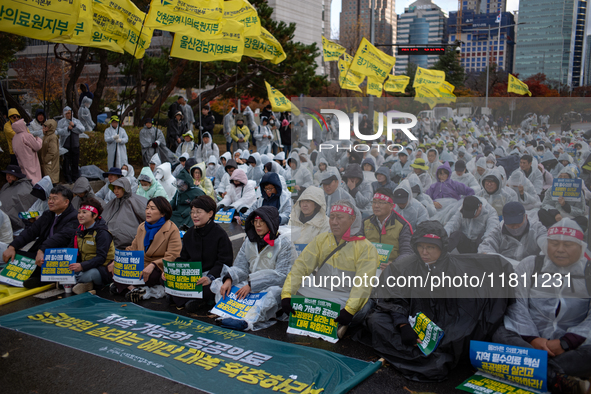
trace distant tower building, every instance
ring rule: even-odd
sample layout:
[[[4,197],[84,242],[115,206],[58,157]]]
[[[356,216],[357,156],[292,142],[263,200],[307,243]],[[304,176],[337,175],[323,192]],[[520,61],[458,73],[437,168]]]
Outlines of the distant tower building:
[[[363,37],[370,40],[370,34],[371,0],[342,0],[342,6],[340,16],[340,20],[339,43],[348,49],[353,55]],[[397,16],[395,10],[395,0],[375,0],[375,13],[374,17],[375,35],[375,44],[392,44],[396,42],[396,26]],[[378,47],[388,54],[392,54],[392,48],[388,46]]]
[[[486,63],[487,45],[490,65],[498,63],[499,68],[508,72],[513,72],[513,62],[515,42],[515,26],[501,28],[500,35],[498,29],[491,30],[490,33],[486,30],[477,31],[478,28],[487,29],[500,26],[496,21],[499,14],[479,14],[472,11],[463,11],[461,24],[462,30],[461,62],[466,72],[478,72],[486,70],[487,61]],[[448,23],[449,43],[455,43],[457,36],[457,12],[450,12]],[[501,26],[515,25],[513,14],[508,12],[503,12],[501,15]]]
[[[587,11],[587,0],[521,0],[519,4],[519,22],[524,24],[518,24],[515,68],[515,72],[520,74],[520,78],[526,78],[532,75],[542,72],[550,79],[574,88],[584,84],[583,77]]]
[[[506,11],[506,0],[462,0],[461,5],[463,11],[473,11],[477,13],[498,13],[499,11],[504,12]]]
[[[439,45],[447,43],[447,34],[446,30],[447,16],[444,11],[430,0],[417,0],[405,9],[405,13],[398,15],[397,32],[397,44],[402,46],[407,45],[411,46],[416,45],[432,44]],[[404,73],[409,63],[413,63],[421,67],[428,68],[438,61],[439,55],[420,56],[402,55],[397,57],[395,68],[395,74],[399,75]]]
[[[591,85],[591,35],[586,36],[586,46],[585,44],[586,51],[585,58],[584,79],[584,85],[587,86]]]

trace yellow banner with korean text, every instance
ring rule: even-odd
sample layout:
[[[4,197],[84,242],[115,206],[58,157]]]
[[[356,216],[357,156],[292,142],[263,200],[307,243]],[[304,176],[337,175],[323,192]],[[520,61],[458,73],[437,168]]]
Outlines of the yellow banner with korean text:
[[[425,104],[429,105],[431,109],[435,107],[438,103],[442,102],[441,99],[437,99],[442,96],[440,95],[439,91],[426,86],[421,85],[415,88],[415,101]]]
[[[177,33],[175,35],[170,56],[189,60],[206,62],[224,60],[228,61],[239,62],[243,56],[245,43],[244,30],[244,25],[237,21],[231,20],[227,20],[221,35],[208,37],[187,35]]]
[[[273,111],[282,112],[289,111],[296,115],[300,115],[300,110],[288,99],[278,90],[273,87],[267,82],[265,81],[267,91],[269,100],[271,104]]]
[[[82,46],[91,46],[90,43],[92,38],[93,22],[93,0],[80,0],[80,8],[75,28],[73,32],[68,36],[61,36],[55,39],[51,39],[50,42],[60,43],[64,43]]]
[[[221,34],[224,26],[223,18],[225,1],[221,0],[194,0],[190,1],[178,0],[153,0],[145,24],[149,28],[178,33],[190,36],[208,35],[208,36]]]
[[[435,87],[439,87],[445,80],[445,72],[437,70],[431,70],[425,69],[421,67],[417,67],[413,84],[413,88],[420,86]]]
[[[367,82],[367,93],[368,95],[372,95],[378,97],[382,97],[383,87],[382,81],[373,77],[368,77]]]
[[[334,61],[338,60],[343,53],[347,50],[342,46],[332,41],[327,39],[322,35],[323,54],[323,58],[326,62],[330,61]]]
[[[64,36],[69,36],[73,33],[77,23],[80,10],[80,0],[53,0],[49,1],[13,0],[2,0],[0,3],[0,31],[6,32],[30,38],[48,41]]]
[[[411,77],[405,76],[398,76],[390,75],[388,79],[384,84],[384,90],[388,92],[397,93],[405,93],[406,88],[408,85]]]
[[[527,84],[526,84],[517,78],[510,74],[509,73],[508,86],[508,92],[517,93],[515,94],[523,95],[527,94],[531,97],[532,95]]]
[[[244,47],[244,56],[248,56],[254,58],[270,60],[272,64],[277,64],[286,59],[286,55],[281,45],[275,37],[264,28],[261,27],[261,34],[257,37],[246,37]]]
[[[245,28],[244,33],[245,37],[257,37],[261,35],[261,25],[257,10],[246,0],[230,0],[224,2],[224,19],[232,19],[241,22]]]
[[[359,47],[351,64],[350,70],[356,72],[361,75],[370,76],[382,83],[387,77],[395,63],[396,59],[393,57],[386,54],[378,49],[367,40],[368,39],[363,38]]]
[[[349,70],[353,57],[345,53],[343,59],[338,59],[339,75],[339,85],[342,89],[351,90],[359,92],[362,92],[359,86],[363,81],[365,77],[358,74]]]

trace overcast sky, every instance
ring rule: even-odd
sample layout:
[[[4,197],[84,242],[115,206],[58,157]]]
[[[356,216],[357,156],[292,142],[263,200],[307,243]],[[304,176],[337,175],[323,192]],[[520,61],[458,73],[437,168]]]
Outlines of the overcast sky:
[[[341,9],[341,0],[333,0],[331,7],[331,25],[334,31],[338,31],[339,23],[339,16]],[[453,11],[457,11],[458,0],[434,0],[433,2],[447,12]],[[404,8],[413,3],[416,0],[396,0],[396,13],[400,14],[404,12]],[[519,0],[507,0],[507,11],[513,12],[518,10],[519,6]]]

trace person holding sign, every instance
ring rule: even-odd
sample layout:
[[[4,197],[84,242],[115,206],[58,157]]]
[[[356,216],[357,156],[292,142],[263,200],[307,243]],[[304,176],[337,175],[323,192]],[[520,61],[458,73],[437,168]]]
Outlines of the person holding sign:
[[[400,257],[413,254],[410,245],[410,241],[412,233],[411,225],[401,214],[394,210],[395,205],[394,200],[394,195],[389,189],[383,188],[379,188],[373,196],[372,205],[373,215],[364,221],[364,226],[363,230],[366,239],[373,243],[381,243],[393,246],[388,258],[388,264]],[[424,209],[420,203],[416,202],[420,207]]]
[[[587,244],[581,227],[572,219],[564,218],[552,226],[547,233],[547,241],[543,248],[543,255],[526,257],[517,267],[515,272],[519,278],[523,277],[527,281],[516,288],[516,302],[508,307],[504,322],[491,339],[495,342],[515,346],[544,350],[548,352],[548,389],[552,392],[586,393],[590,386],[589,379],[591,375],[591,264],[586,256]]]
[[[69,189],[62,185],[58,185],[51,190],[48,202],[49,210],[44,212],[39,219],[30,226],[21,232],[13,241],[3,253],[3,262],[12,261],[17,253],[26,257],[35,259],[37,267],[29,279],[23,282],[24,287],[29,288],[34,288],[42,285],[40,278],[41,272],[40,268],[43,263],[45,251],[46,249],[61,248],[65,248],[74,236],[78,225],[77,213],[71,204],[73,198],[73,194]],[[35,241],[27,252],[20,250],[32,241]]]
[[[320,234],[306,247],[296,260],[290,272],[285,281],[281,295],[281,305],[284,312],[289,314],[293,311],[290,298],[296,294],[307,297],[324,299],[333,302],[339,303],[342,309],[335,321],[343,326],[359,323],[362,318],[361,314],[354,318],[367,302],[371,292],[369,285],[354,285],[352,276],[361,278],[375,276],[379,262],[377,251],[374,245],[363,236],[356,236],[362,229],[362,216],[358,208],[348,200],[339,200],[332,206],[329,218],[330,232]],[[332,281],[335,277],[343,280],[335,288]],[[344,334],[344,329],[340,329],[339,338]],[[313,277],[308,276],[314,273]]]
[[[163,260],[174,261],[179,257],[182,247],[182,243],[178,227],[170,220],[173,212],[171,205],[165,197],[159,196],[149,200],[145,210],[146,220],[138,226],[136,235],[131,244],[126,250],[131,251],[144,251],[144,267],[142,274],[145,285],[149,287],[160,285],[160,281],[163,276]],[[114,282],[111,286],[112,291],[120,294],[124,293],[127,300],[138,303],[146,292],[146,288],[122,284]],[[114,262],[108,266],[111,273],[114,268]]]
[[[101,286],[108,284],[112,281],[112,277],[107,268],[108,264],[115,258],[115,247],[113,241],[113,237],[108,230],[107,224],[101,217],[103,210],[101,203],[97,200],[93,198],[89,198],[78,210],[78,220],[80,224],[76,233],[68,247],[78,249],[78,254],[76,263],[70,264],[69,269],[75,273],[76,283],[72,290],[76,294],[81,294],[89,291],[93,289],[94,285]]]
[[[495,275],[512,273],[511,265],[499,256],[479,256],[478,260],[471,256],[452,255],[448,253],[448,236],[444,227],[439,221],[425,221],[418,225],[411,239],[413,254],[387,266],[380,276],[379,282],[373,285],[372,299],[368,306],[363,330],[356,333],[353,339],[373,348],[408,379],[427,382],[444,380],[467,352],[471,340],[488,340],[502,321],[509,299],[509,290],[489,286],[460,288],[449,285],[432,286],[433,282],[423,287],[412,279],[441,278],[443,273],[451,277],[467,275],[482,277],[485,272]],[[418,342],[423,342],[427,335],[420,340],[417,332],[412,323],[419,313],[443,330],[443,336],[434,350],[427,356],[417,347]]]
[[[574,201],[571,197],[568,202],[563,195],[557,198],[553,197],[555,187],[545,194],[542,206],[538,212],[538,216],[542,224],[548,228],[564,218],[571,218],[580,225],[583,229],[587,230],[588,221],[585,216],[586,206],[584,195],[579,188],[579,197]],[[577,179],[576,171],[570,167],[565,167],[559,172],[558,179]]]
[[[270,305],[268,310],[261,311],[260,315],[269,318],[274,317],[279,308],[281,289],[296,257],[296,251],[289,234],[283,234],[279,233],[280,218],[277,209],[271,206],[265,206],[255,210],[246,219],[245,231],[248,239],[244,241],[232,267],[224,266],[221,275],[223,279],[216,279],[212,285],[212,290],[216,295],[216,299],[225,298],[230,294],[233,285],[239,287],[236,297],[242,299],[251,293],[269,292],[275,298],[276,304]]]
[[[256,193],[254,189],[254,181],[250,182],[249,181],[244,171],[240,169],[237,169],[232,172],[230,179],[230,185],[226,190],[226,194],[222,200],[218,203],[218,208],[227,210],[230,209],[235,208],[237,212],[245,213],[248,209],[256,200]]]
[[[315,186],[309,186],[302,194],[298,200],[293,206],[289,223],[292,234],[292,240],[294,244],[301,244],[308,245],[317,235],[330,231],[329,220],[326,214],[326,202],[324,198],[323,190]]]
[[[212,282],[220,277],[224,265],[230,267],[232,266],[233,255],[232,244],[225,230],[214,222],[216,210],[216,203],[210,196],[199,196],[191,202],[191,216],[194,225],[184,234],[182,250],[175,262],[202,262],[203,276],[197,281],[196,285],[201,285],[203,290],[203,300],[171,296],[171,299],[178,308],[184,307],[187,312],[195,313],[200,305],[213,303],[215,299],[210,287]]]

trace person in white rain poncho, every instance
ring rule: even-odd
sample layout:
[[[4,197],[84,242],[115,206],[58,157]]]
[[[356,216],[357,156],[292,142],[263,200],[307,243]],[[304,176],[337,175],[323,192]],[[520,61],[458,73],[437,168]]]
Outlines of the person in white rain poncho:
[[[234,120],[234,116],[237,112],[234,107],[223,117],[223,132],[226,142],[226,152],[231,152],[232,142],[233,140],[231,136],[231,131],[235,125]]]
[[[138,178],[140,185],[138,189],[136,194],[149,200],[154,197],[161,196],[166,198],[170,200],[165,190],[162,186],[155,178],[152,172],[149,167],[143,167]]]
[[[121,167],[122,175],[125,177],[129,179],[131,186],[132,193],[135,193],[138,187],[138,182],[136,178],[135,177],[135,172],[133,166],[130,164],[125,164]]]
[[[473,173],[473,175],[476,180],[479,184],[480,185],[484,176],[487,175],[490,170],[488,167],[487,158],[485,157],[481,157],[476,160],[475,165],[475,169]],[[490,163],[492,164],[492,168],[494,168],[494,164]]]
[[[564,197],[560,197],[556,200],[552,199],[552,192],[547,192],[545,196],[538,214],[540,220],[547,228],[563,218],[571,218],[576,221],[579,225],[586,229],[587,227],[587,218],[585,217],[586,207],[584,193],[581,193],[581,195],[577,201],[566,201]],[[560,173],[558,178],[569,179],[576,179],[577,177],[575,171],[572,167],[565,167]]]
[[[183,141],[178,146],[175,153],[179,157],[184,154],[187,154],[189,158],[196,156],[196,150],[197,146],[194,141],[194,136],[193,132],[189,130],[182,135]]]
[[[83,97],[80,107],[78,111],[78,118],[82,123],[86,131],[93,131],[96,124],[93,122],[89,107],[90,108],[93,100],[88,97]]]
[[[337,201],[345,199],[350,201],[354,205],[356,204],[353,198],[344,188],[340,187],[340,176],[336,169],[333,171],[329,171],[323,175],[323,179],[321,180],[321,184],[324,192],[327,210],[327,216],[330,215],[329,211],[333,204],[335,204]]]
[[[154,174],[154,178],[159,182],[162,187],[166,192],[167,196],[166,196],[169,201],[173,198],[177,190],[176,185],[176,178],[172,176],[170,163],[164,163],[156,167]]]
[[[264,169],[262,163],[260,154],[258,152],[254,152],[247,160],[248,167],[247,174],[248,179],[255,181],[257,188],[261,180],[264,175]]]
[[[11,224],[10,219],[7,214],[2,211],[2,204],[0,201],[0,243],[8,244],[12,243],[13,239],[13,233]],[[8,245],[3,245],[6,247]]]
[[[105,185],[96,193],[96,197],[103,200],[105,204],[116,198],[115,195],[110,187],[111,184],[118,179],[122,178],[123,176],[121,169],[113,167],[107,172],[103,173],[103,179],[106,178]],[[130,184],[130,192],[132,192],[131,189],[131,181]]]
[[[315,186],[319,186],[323,175],[328,171],[330,167],[329,166],[327,161],[324,157],[319,155],[317,161],[316,170],[313,177],[314,178],[314,182],[313,182]],[[332,168],[336,171],[336,166]],[[388,176],[389,178],[389,174],[388,172]]]
[[[148,118],[143,121],[144,125],[140,132],[139,137],[140,144],[142,148],[142,155],[143,165],[147,166],[154,155],[161,151],[164,152],[170,152],[166,146],[166,140],[161,130],[153,126],[152,119]]]
[[[239,169],[234,169],[230,177],[230,184],[223,199],[219,202],[218,207],[220,209],[227,209],[234,208],[242,213],[246,212],[251,205],[256,201],[256,193],[254,189],[254,181],[249,182],[245,172]],[[233,159],[228,162],[231,163]]]
[[[547,241],[542,247],[543,255],[526,257],[515,269],[516,276],[524,279],[525,283],[520,283],[515,289],[516,302],[508,307],[503,324],[492,337],[493,342],[515,346],[538,349],[548,352],[547,377],[548,391],[566,393],[587,393],[590,387],[589,378],[591,374],[591,279],[589,278],[590,264],[585,254],[587,247],[583,231],[574,220],[566,218],[553,225],[547,232]],[[551,286],[540,286],[545,281],[552,282]]]
[[[531,155],[523,155],[520,159],[520,171],[524,173],[534,186],[536,194],[539,195],[542,193],[543,183],[543,178],[541,173],[537,167],[532,166],[533,159]]]
[[[34,118],[28,126],[29,131],[33,136],[38,137],[43,139],[44,135],[43,130],[43,125],[47,119],[44,110],[40,108],[36,110]]]
[[[502,216],[502,209],[505,204],[512,201],[518,201],[518,197],[515,191],[502,185],[502,178],[497,168],[492,171],[482,179],[482,189],[475,195],[484,198],[497,212],[498,216]]]
[[[471,173],[467,171],[465,162],[463,160],[459,160],[455,163],[454,170],[451,175],[451,179],[458,182],[462,183],[469,187],[473,189],[475,193],[480,191],[481,187],[479,186],[478,182]]]
[[[107,151],[108,155],[107,160],[107,165],[109,168],[114,167],[120,168],[122,165],[128,163],[128,161],[126,145],[128,141],[128,136],[125,130],[119,126],[119,119],[116,115],[111,118],[110,127],[105,130],[104,134],[104,138],[107,143]]]
[[[322,233],[330,231],[329,220],[326,214],[326,203],[323,190],[318,187],[311,186],[304,191],[298,200],[293,206],[289,223],[291,230],[291,237],[294,244],[308,244],[317,236]]]
[[[298,191],[303,188],[307,188],[313,184],[313,180],[312,175],[307,168],[301,165],[299,156],[297,152],[292,152],[288,160],[288,167],[289,165],[288,175],[286,180],[295,180],[295,187]]]
[[[489,235],[499,224],[498,216],[495,210],[482,198],[474,196],[468,196],[463,201],[461,210],[455,213],[445,226],[445,229],[449,236],[448,253],[457,248],[459,253],[476,253],[483,238]]]
[[[200,163],[206,161],[212,155],[218,158],[219,156],[219,149],[217,145],[213,141],[210,133],[205,131],[202,135],[202,143],[196,148],[195,153],[195,158],[199,164]]]
[[[398,161],[392,165],[390,174],[390,178],[396,182],[398,182],[402,179],[406,177],[412,170],[408,152],[405,150],[401,150],[403,151],[398,152]]]
[[[439,153],[436,148],[432,148],[427,151],[427,157],[429,169],[429,173],[434,181],[437,179],[436,173],[439,166],[441,164],[439,160]]]
[[[38,182],[34,185],[31,191],[31,195],[37,197],[37,201],[36,201],[28,208],[27,212],[39,212],[41,215],[44,211],[49,210],[48,201],[50,192],[53,187],[51,179],[49,176],[45,176]]]
[[[250,320],[248,313],[245,318],[246,322],[238,329],[245,329],[247,325],[251,329],[257,329],[257,323],[262,323],[276,316],[276,312],[280,309],[281,296],[281,289],[290,270],[296,258],[296,251],[289,234],[283,234],[279,232],[279,216],[276,207],[261,207],[251,213],[246,220],[245,229],[247,238],[243,243],[231,267],[224,265],[222,270],[221,277],[213,281],[210,289],[216,296],[216,301],[228,296],[233,286],[240,288],[236,294],[237,298],[241,299],[252,293],[266,292],[273,302],[266,303],[264,309],[259,311],[255,319]]]
[[[273,134],[268,124],[268,118],[263,116],[262,116],[260,120],[261,124],[254,129],[253,134],[254,139],[256,140],[257,150],[261,154],[265,154],[270,151],[271,142],[273,138]]]
[[[435,207],[433,201],[429,195],[425,194],[418,177],[416,174],[410,174],[407,179],[410,185],[413,196],[414,199],[422,204],[427,210],[429,217],[434,216],[437,212]]]
[[[519,262],[529,256],[535,256],[539,254],[543,245],[545,244],[547,236],[547,229],[538,221],[534,222],[530,221],[523,205],[519,202],[509,202],[503,208],[503,220],[500,226],[497,226],[483,238],[482,242],[478,248],[478,253],[488,254],[491,253],[497,253]]]
[[[507,182],[507,186],[515,191],[519,198],[519,202],[523,204],[526,210],[530,210],[538,208],[542,205],[533,185],[530,180],[526,178],[525,174],[521,171],[514,171],[509,178]]]
[[[394,210],[407,220],[411,226],[411,230],[416,228],[418,224],[429,219],[429,212],[421,203],[414,198],[411,185],[409,181],[405,179],[400,184],[395,190],[393,196],[393,200],[395,204]]]
[[[206,176],[209,177],[216,179],[215,178],[218,168],[218,159],[214,155],[210,155],[207,162],[206,172]]]
[[[80,146],[79,137],[85,130],[83,125],[78,119],[74,118],[70,107],[66,106],[63,111],[64,118],[63,118],[58,122],[55,134],[59,136],[60,140],[60,147],[68,150],[64,155],[62,169],[66,179],[67,183],[71,183],[77,179],[79,174],[79,168],[78,168],[80,153]],[[60,153],[63,151],[60,148]]]

